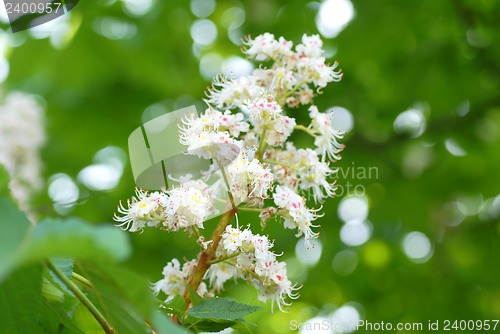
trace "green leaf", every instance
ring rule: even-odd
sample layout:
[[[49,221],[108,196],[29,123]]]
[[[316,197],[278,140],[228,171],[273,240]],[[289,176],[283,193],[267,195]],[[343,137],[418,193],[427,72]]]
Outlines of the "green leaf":
[[[35,261],[55,256],[68,256],[80,259],[109,259],[115,261],[125,260],[130,254],[131,250],[126,233],[113,226],[104,225],[94,226],[89,224],[78,218],[72,218],[67,220],[51,219],[45,220],[38,224],[34,230],[29,244],[23,255],[23,261]]]
[[[50,259],[53,264],[60,269],[63,274],[70,279],[72,279],[73,270],[74,264],[74,260],[71,258],[60,257],[56,257]],[[61,289],[62,289],[67,293],[71,295],[74,295],[59,278],[51,271],[50,270],[50,274],[55,283],[57,283]]]
[[[66,329],[65,333],[72,333],[79,334],[83,333],[76,325],[73,321],[68,315],[68,313],[65,308],[64,303],[54,302],[50,302],[44,299],[43,302],[42,313],[42,317],[41,321],[44,326],[44,333],[53,333],[58,331],[62,326]]]
[[[43,302],[41,323],[44,328],[44,332],[49,333],[59,333],[63,327],[65,329],[64,333],[82,333],[74,323],[68,314],[72,313],[76,307],[80,302],[56,275],[48,269],[45,269],[42,286]],[[59,268],[64,275],[69,276],[73,266],[73,260],[69,258],[55,258],[50,261]]]
[[[119,333],[140,333],[146,331],[146,325],[145,321],[151,316],[155,305],[153,295],[147,280],[140,276],[128,270],[111,263],[103,262],[97,262],[91,263],[85,262],[83,265],[85,276],[92,282],[94,287],[89,296],[92,300],[99,308],[104,316]]]
[[[204,300],[197,305],[190,309],[187,313],[189,316],[200,319],[230,320],[236,320],[242,318],[246,315],[254,312],[261,308],[256,306],[242,304],[227,298],[211,298]]]
[[[39,333],[40,329],[38,323],[38,318],[41,311],[42,303],[41,291],[42,269],[41,265],[35,265],[29,267],[23,268],[15,272],[0,285],[0,314],[1,318],[0,325],[0,333],[16,334],[35,333]]]
[[[14,204],[10,199],[0,195],[0,267],[0,283],[12,271],[17,264],[20,250],[20,246],[26,238],[26,235],[30,228],[31,224],[26,217]]]
[[[58,267],[65,276],[71,279],[72,277],[74,264],[74,260],[72,258],[62,257],[53,257],[55,258],[51,258],[51,262],[57,267]]]
[[[252,326],[255,330],[256,326],[257,328],[256,324],[243,321],[238,321],[233,327],[232,325],[233,333],[231,334],[251,334],[253,333]]]
[[[199,303],[203,301],[203,298],[195,291],[194,291],[190,285],[188,285],[188,289],[190,296],[192,305],[194,306],[199,304]]]
[[[0,218],[0,282],[15,268],[25,264],[35,263],[55,256],[74,257],[80,259],[108,259],[114,261],[123,260],[129,256],[131,250],[126,233],[112,226],[94,226],[86,223],[80,219],[72,218],[67,220],[51,219],[45,220],[35,226],[30,234],[31,225],[23,213],[15,207],[11,200],[0,196],[0,210],[2,214]],[[69,274],[71,267],[69,260],[64,260],[63,270]]]
[[[183,297],[179,295],[176,295],[176,296],[168,301],[164,302],[161,302],[161,305],[163,305],[168,313],[173,314],[181,318],[185,315],[186,305],[185,301]]]
[[[43,277],[42,284],[42,294],[44,298],[45,299],[51,302],[60,302],[62,303],[64,299],[64,293],[47,279],[47,278]]]
[[[157,333],[167,334],[186,333],[191,333],[182,329],[170,321],[165,315],[165,310],[159,312],[148,280],[126,269],[115,264],[100,262],[91,263],[83,262],[84,273],[92,282],[94,286],[89,297],[93,300],[118,333],[143,333],[147,328],[146,322],[152,326]],[[172,306],[179,307],[183,310],[181,301],[177,299],[171,303]]]
[[[203,320],[199,320],[197,321],[193,321],[195,322],[189,324],[187,327],[196,331],[197,332],[219,332],[236,324],[235,323],[234,321],[215,321]],[[188,324],[183,324],[186,325]]]
[[[82,304],[79,304],[76,308],[73,313],[73,320],[76,325],[86,334],[105,334],[104,330],[99,323],[86,307]]]

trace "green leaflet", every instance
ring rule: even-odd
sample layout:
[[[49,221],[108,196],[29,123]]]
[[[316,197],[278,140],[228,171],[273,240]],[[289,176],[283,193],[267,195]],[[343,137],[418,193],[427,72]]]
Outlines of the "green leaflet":
[[[55,257],[57,258],[51,258],[50,261],[64,273],[64,275],[70,279],[72,279],[73,270],[74,264],[74,260],[71,258],[59,257]],[[56,275],[55,276],[51,270],[50,272],[51,276],[55,283],[62,289],[67,292],[67,293],[72,295],[72,293],[63,283]]]
[[[179,295],[175,295],[171,300],[165,302],[161,302],[161,305],[165,307],[167,312],[171,314],[173,314],[180,318],[181,318],[185,315],[186,305],[185,301],[183,297]]]
[[[200,319],[225,320],[232,321],[240,319],[247,315],[260,309],[260,307],[239,303],[233,300],[226,298],[210,298],[202,301],[197,305],[190,309],[187,313],[189,316]]]

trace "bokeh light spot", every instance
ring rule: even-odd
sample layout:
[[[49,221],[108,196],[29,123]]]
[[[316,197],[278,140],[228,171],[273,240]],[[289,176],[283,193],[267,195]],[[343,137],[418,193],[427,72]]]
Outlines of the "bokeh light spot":
[[[216,4],[215,0],[191,0],[190,5],[191,12],[196,16],[200,18],[205,18],[212,14],[215,9],[216,5]]]
[[[336,254],[332,262],[332,267],[334,271],[338,274],[342,276],[347,276],[354,272],[357,266],[358,262],[358,257],[355,251],[349,250],[343,250]]]
[[[367,218],[368,214],[368,202],[365,196],[353,196],[344,198],[343,198],[339,205],[338,209],[338,213],[339,217],[343,222],[358,221],[363,221]]]
[[[100,19],[96,19],[93,23],[93,27],[96,32],[101,35],[111,40],[116,40],[129,39],[135,36],[137,32],[137,28],[135,24],[129,23],[124,21],[109,17],[105,17]]]
[[[62,204],[70,204],[76,202],[79,196],[79,191],[77,186],[75,183],[67,174],[60,173],[54,175],[49,179],[49,183],[48,192],[49,196],[54,202]]]
[[[202,19],[194,22],[192,25],[190,30],[191,36],[195,43],[202,46],[206,46],[210,45],[214,43],[217,37],[217,28],[215,24],[210,20],[206,19]]]
[[[332,326],[334,330],[333,333],[351,333],[356,329],[355,324],[357,324],[361,318],[358,310],[354,306],[348,305],[343,305],[343,306],[334,311],[330,317],[330,320],[333,326]]]
[[[403,242],[403,249],[408,258],[417,263],[423,263],[427,261],[432,255],[432,246],[430,241],[428,237],[424,234],[420,232],[410,232],[404,237]]]
[[[223,61],[223,57],[219,53],[215,52],[211,52],[206,54],[200,59],[200,63],[199,67],[200,73],[205,80],[211,81],[213,77],[221,72]]]
[[[310,241],[311,247],[308,248],[305,243],[305,239],[301,238],[297,243],[295,249],[296,256],[301,263],[311,266],[314,266],[319,260],[321,256],[322,250],[322,245],[319,239],[312,240]]]
[[[426,119],[424,115],[421,110],[415,109],[409,109],[399,114],[396,118],[393,125],[395,133],[401,134],[405,133],[410,135],[413,139],[414,138],[421,136],[424,132],[426,128]]]
[[[125,161],[126,163],[126,156],[122,149],[113,146],[109,146],[97,152],[94,156],[94,162],[93,164],[82,169],[78,175],[78,180],[84,184],[88,189],[96,191],[106,191],[114,189],[118,184],[123,172]]]
[[[352,220],[354,221],[350,221],[343,225],[340,231],[340,237],[343,243],[349,246],[358,246],[363,244],[367,242],[371,236],[372,228],[371,224],[365,221]]]
[[[325,38],[332,38],[337,36],[347,25],[353,18],[355,14],[354,8],[351,1],[347,0],[326,0],[321,3],[316,19],[316,24],[319,31]]]
[[[221,18],[221,22],[222,26],[228,30],[233,30],[239,28],[245,21],[245,19],[246,15],[244,9],[237,7],[231,7],[224,12]]]
[[[332,332],[330,328],[327,328],[330,326],[322,326],[322,324],[329,321],[329,319],[325,317],[315,317],[308,320],[301,325],[303,325],[299,332],[301,334],[331,334]]]
[[[467,153],[465,151],[454,139],[449,138],[445,140],[445,146],[449,153],[450,153],[455,156],[465,156]]]
[[[365,263],[369,266],[373,268],[379,269],[385,267],[388,263],[390,259],[390,251],[388,246],[383,242],[379,240],[372,240],[364,246],[363,251],[363,258]]]
[[[150,11],[154,4],[154,0],[122,0],[125,11],[125,12],[131,16],[140,16],[144,15],[148,12]]]
[[[354,119],[352,113],[348,110],[342,107],[336,106],[326,110],[333,114],[332,122],[332,126],[336,129],[343,132],[349,132],[353,128],[354,124]]]
[[[222,71],[225,75],[229,77],[233,77],[237,78],[242,76],[251,74],[254,68],[253,64],[249,61],[243,58],[235,56],[233,56],[226,59],[222,64]]]

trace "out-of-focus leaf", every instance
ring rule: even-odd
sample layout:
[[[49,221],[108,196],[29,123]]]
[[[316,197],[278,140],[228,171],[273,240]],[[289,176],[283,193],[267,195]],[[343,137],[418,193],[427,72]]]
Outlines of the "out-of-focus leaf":
[[[51,302],[44,299],[43,301],[42,314],[42,324],[44,327],[44,332],[49,333],[56,332],[56,330],[60,330],[61,326],[65,328],[65,333],[73,333],[77,334],[84,333],[77,326],[69,316],[67,311],[65,308],[65,303],[55,302]]]
[[[54,257],[56,258],[51,258],[52,263],[61,270],[62,273],[67,277],[71,279],[73,273],[74,261],[72,258],[60,257]]]
[[[186,329],[182,328],[175,324],[164,314],[162,310],[160,311],[154,311],[152,317],[152,325],[155,331],[159,334],[188,334],[193,332]]]
[[[76,308],[73,313],[73,320],[76,325],[86,334],[105,334],[103,329],[95,318],[90,312],[83,304],[79,304]]]
[[[14,204],[10,199],[0,196],[0,279],[0,283],[9,273],[14,267],[19,256],[19,250],[31,225],[26,217]]]
[[[51,282],[46,278],[44,277],[42,281],[42,294],[44,298],[50,302],[60,302],[62,303],[64,299],[64,293]]]
[[[251,334],[255,331],[251,330],[253,329],[257,328],[255,324],[243,321],[240,321],[235,324],[235,325],[231,327],[233,330],[233,334]]]
[[[39,333],[40,329],[38,323],[38,318],[41,310],[42,302],[41,291],[42,269],[41,265],[33,265],[16,271],[0,285],[0,333],[16,334],[35,333]]]
[[[66,220],[49,219],[37,224],[32,233],[28,234],[30,224],[25,215],[15,207],[11,200],[0,196],[0,209],[3,213],[0,217],[0,280],[6,276],[12,269],[23,264],[34,263],[55,256],[69,256],[81,259],[109,259],[115,261],[123,260],[130,254],[131,250],[126,234],[122,231],[111,226],[93,226],[75,218]],[[65,260],[62,269],[70,276],[71,263]]]
[[[55,258],[51,258],[51,262],[57,267],[59,268],[64,275],[70,279],[72,279],[73,268],[74,266],[74,261],[72,258],[56,257]],[[72,293],[60,279],[51,271],[50,272],[52,278],[63,290],[72,295]]]
[[[122,231],[112,226],[93,226],[80,219],[73,218],[65,220],[51,219],[45,220],[38,224],[34,230],[28,246],[23,255],[23,261],[29,262],[47,258],[54,256],[69,256],[81,259],[108,259],[116,261],[123,260],[128,257],[131,251],[126,234]]]
[[[155,307],[154,299],[148,281],[142,277],[130,271],[118,266],[107,263],[84,263],[85,275],[92,281],[94,288],[91,296],[95,302],[101,304],[100,308],[106,318],[119,333],[139,333],[144,331],[146,327],[146,321],[150,318]]]
[[[94,287],[90,296],[100,308],[106,318],[119,333],[135,333],[144,332],[148,326],[152,326],[157,333],[162,333],[167,334],[174,333],[189,333],[191,332],[180,328],[170,321],[166,316],[165,310],[158,310],[148,281],[144,278],[128,270],[113,264],[97,262],[91,263],[84,262],[85,274],[92,282]],[[183,311],[184,301],[177,299],[170,304],[178,309]]]

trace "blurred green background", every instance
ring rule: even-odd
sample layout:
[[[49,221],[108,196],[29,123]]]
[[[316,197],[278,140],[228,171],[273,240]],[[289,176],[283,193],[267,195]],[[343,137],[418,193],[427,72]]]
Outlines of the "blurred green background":
[[[46,190],[37,200],[38,210],[46,215],[77,215],[97,224],[110,223],[118,201],[133,195],[134,183],[126,155],[128,135],[146,119],[200,101],[214,73],[248,67],[240,51],[240,37],[270,32],[298,43],[303,33],[316,34],[322,28],[324,45],[331,62],[338,60],[344,73],[342,82],[329,85],[315,101],[321,111],[337,105],[350,111],[355,123],[344,139],[346,148],[337,166],[341,168],[338,186],[357,185],[361,200],[349,200],[345,194],[325,203],[320,242],[309,252],[298,247],[292,230],[283,230],[281,224],[269,224],[265,231],[275,240],[275,248],[287,262],[291,279],[304,285],[300,297],[286,313],[261,311],[249,317],[261,333],[289,333],[291,319],[302,323],[312,318],[365,319],[371,322],[424,322],[439,319],[500,319],[500,311],[500,83],[500,2],[493,0],[352,1],[353,17],[338,33],[335,26],[347,16],[350,2],[332,0],[327,2],[255,0],[251,1],[110,1],[81,1],[57,26],[11,34],[3,23],[2,45],[10,67],[3,91],[19,90],[37,94],[44,99],[48,140],[43,153],[45,179],[53,181],[65,173],[78,187],[78,204],[71,207],[54,206]],[[174,235],[151,229],[141,234],[129,234],[135,253],[126,265],[154,281],[160,279],[163,266],[173,257],[191,259],[198,253],[195,241],[179,233]],[[117,175],[86,181],[82,170],[96,162],[107,161],[105,156],[124,162],[123,174],[116,185]],[[241,282],[228,285],[225,293],[248,303],[259,304],[256,292]],[[293,138],[299,146],[313,145],[305,135],[297,134]],[[258,216],[241,214],[240,221],[259,225]],[[290,115],[306,123],[307,111],[299,108]],[[364,168],[378,171],[367,178],[356,173]],[[357,223],[342,221],[345,216],[363,219]],[[99,191],[103,181],[110,190]]]

